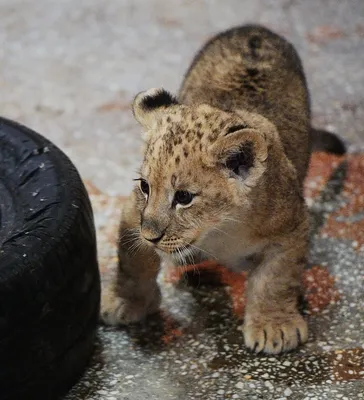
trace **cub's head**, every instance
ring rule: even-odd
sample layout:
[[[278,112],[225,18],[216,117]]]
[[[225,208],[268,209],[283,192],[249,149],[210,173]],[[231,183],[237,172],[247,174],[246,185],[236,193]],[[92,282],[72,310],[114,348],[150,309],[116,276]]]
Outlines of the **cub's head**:
[[[267,155],[267,146],[264,130],[258,128],[267,121],[248,113],[244,114],[228,113],[207,105],[188,106],[181,104],[169,93],[162,89],[153,89],[136,95],[133,105],[134,117],[143,126],[146,146],[137,186],[135,190],[138,206],[141,216],[141,235],[147,243],[156,247],[157,251],[170,254],[180,261],[195,252],[212,231],[233,218],[239,208],[249,207],[249,194],[254,188],[264,172]]]

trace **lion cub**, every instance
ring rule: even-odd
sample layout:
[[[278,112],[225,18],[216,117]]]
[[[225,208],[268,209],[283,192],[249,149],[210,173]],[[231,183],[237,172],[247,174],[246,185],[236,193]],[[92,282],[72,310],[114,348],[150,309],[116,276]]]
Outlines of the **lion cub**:
[[[311,140],[309,96],[300,60],[292,45],[267,29],[257,26],[243,26],[222,33],[209,41],[196,57],[186,75],[177,99],[163,89],[151,89],[136,96],[133,106],[134,117],[144,127],[145,151],[138,182],[123,212],[120,230],[118,275],[116,281],[103,293],[101,316],[104,322],[112,325],[133,323],[158,310],[160,303],[160,291],[156,281],[161,259],[178,264],[214,257],[228,268],[236,270],[250,268],[244,324],[244,336],[247,347],[257,352],[276,353],[291,350],[307,340],[307,325],[297,308],[301,276],[306,260],[308,245],[308,215],[303,196],[303,183],[310,157]]]

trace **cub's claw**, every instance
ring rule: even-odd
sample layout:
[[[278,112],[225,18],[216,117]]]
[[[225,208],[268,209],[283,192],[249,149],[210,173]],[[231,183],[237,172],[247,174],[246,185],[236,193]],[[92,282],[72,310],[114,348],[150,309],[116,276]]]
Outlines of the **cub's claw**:
[[[262,316],[261,315],[247,316],[244,326],[244,337],[246,345],[248,348],[257,353],[262,352],[270,354],[277,354],[292,350],[301,344],[307,342],[308,334],[307,324],[301,315],[297,313],[293,315],[283,315],[273,320],[268,317]]]

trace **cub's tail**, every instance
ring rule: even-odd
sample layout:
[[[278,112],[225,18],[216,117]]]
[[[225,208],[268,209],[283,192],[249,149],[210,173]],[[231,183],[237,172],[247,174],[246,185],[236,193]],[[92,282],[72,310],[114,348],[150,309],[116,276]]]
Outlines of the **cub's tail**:
[[[344,143],[336,134],[326,131],[318,129],[312,128],[311,127],[312,147],[312,151],[322,151],[326,152],[341,155],[346,153],[346,147]]]

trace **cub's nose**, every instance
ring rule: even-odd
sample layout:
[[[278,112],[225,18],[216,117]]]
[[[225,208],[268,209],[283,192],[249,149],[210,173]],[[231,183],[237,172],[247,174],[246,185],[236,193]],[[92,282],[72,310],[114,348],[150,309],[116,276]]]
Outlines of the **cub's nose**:
[[[145,239],[150,242],[154,244],[158,243],[163,237],[164,236],[164,232],[158,236],[153,236],[153,234],[152,233],[149,237],[149,235],[143,234],[144,239]]]
[[[152,219],[144,219],[142,220],[141,229],[141,233],[144,239],[154,244],[156,244],[162,239],[165,234],[166,228],[159,223],[159,221],[156,221]]]

